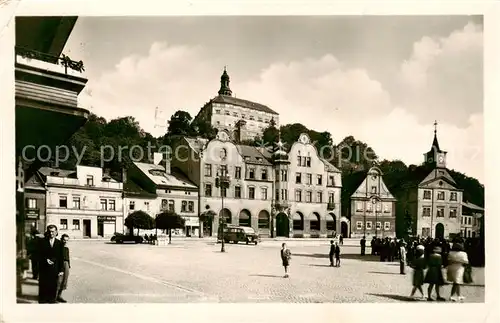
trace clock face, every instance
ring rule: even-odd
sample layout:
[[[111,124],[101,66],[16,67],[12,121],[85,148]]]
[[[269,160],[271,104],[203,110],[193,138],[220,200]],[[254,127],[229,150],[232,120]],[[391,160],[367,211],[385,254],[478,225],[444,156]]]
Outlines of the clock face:
[[[440,155],[438,159],[439,161],[441,164],[444,160],[444,157],[441,155],[441,157]]]

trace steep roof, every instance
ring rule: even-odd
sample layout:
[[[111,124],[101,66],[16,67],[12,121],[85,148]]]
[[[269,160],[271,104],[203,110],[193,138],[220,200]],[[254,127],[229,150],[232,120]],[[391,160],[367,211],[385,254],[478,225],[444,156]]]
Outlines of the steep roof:
[[[320,158],[324,163],[326,167],[328,172],[340,172],[340,170],[330,163],[330,162],[323,158]]]
[[[462,204],[464,206],[472,210],[480,211],[484,212],[484,208],[481,207],[474,204],[470,202],[463,201]]]
[[[164,167],[162,165],[158,165],[147,163],[134,162],[134,165],[140,170],[156,185],[161,186],[165,186],[183,188],[187,188],[196,189],[197,187],[191,182],[181,173],[177,171],[167,174]]]
[[[437,179],[443,179],[451,184],[455,186],[457,185],[455,181],[446,169],[436,169],[438,168],[431,170],[427,176],[421,181],[421,184],[433,181]]]
[[[188,137],[184,137],[184,138],[192,150],[193,149],[196,153],[200,153],[203,149],[204,147],[208,142],[209,140],[205,138],[198,137],[196,138]]]
[[[25,188],[38,189],[45,189],[44,181],[43,180],[37,172],[35,172],[29,179],[25,180]]]
[[[67,177],[72,178],[76,178],[76,170],[67,170],[49,167],[41,167],[39,170],[40,174],[44,177],[50,176]],[[57,173],[57,175],[54,174]]]
[[[270,108],[262,104],[230,96],[223,95],[219,95],[215,97],[209,102],[217,103],[230,104],[254,110],[272,114],[276,115],[280,115],[279,114]]]
[[[130,197],[146,197],[155,198],[157,194],[151,193],[149,192],[144,189],[137,183],[131,179],[127,179],[127,181],[124,185],[124,192],[125,196]]]
[[[246,163],[263,165],[270,166],[272,165],[267,159],[256,147],[247,145],[236,145],[237,148],[241,155],[243,156]]]

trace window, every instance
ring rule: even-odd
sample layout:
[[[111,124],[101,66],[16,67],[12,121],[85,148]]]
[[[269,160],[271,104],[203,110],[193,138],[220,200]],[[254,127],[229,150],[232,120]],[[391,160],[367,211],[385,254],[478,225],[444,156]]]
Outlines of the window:
[[[63,208],[67,208],[67,197],[65,196],[60,196],[59,199],[59,207]]]
[[[238,117],[238,114],[235,112],[233,112],[233,116],[236,117]]]
[[[457,192],[451,192],[450,195],[450,201],[457,201]]]
[[[430,216],[431,214],[431,208],[429,207],[423,207],[422,217],[423,216]]]
[[[280,191],[279,189],[275,189],[275,200],[279,201],[280,199]]]
[[[358,221],[357,220],[356,225],[357,230],[361,230],[363,227],[363,223],[362,221]]]
[[[249,187],[249,199],[255,199],[255,188],[253,187]]]
[[[311,167],[311,157],[306,157],[306,167]]]
[[[166,210],[168,207],[168,200],[166,199],[162,199],[161,204],[161,210]]]
[[[307,163],[306,161],[307,157],[302,157],[302,166],[305,167]]]
[[[267,198],[267,188],[263,187],[262,189],[261,187],[261,199],[263,200],[267,200],[268,196]]]
[[[254,116],[250,115],[249,119],[251,120],[255,120]]]
[[[335,182],[334,177],[333,175],[330,175],[328,179],[328,186],[335,186]]]
[[[254,168],[250,168],[249,171],[249,179],[255,179],[255,170]]]
[[[243,113],[241,116],[242,119],[245,119],[246,117],[245,113],[244,115]]]
[[[472,217],[468,217],[468,225],[472,225],[471,224]]]
[[[189,191],[185,191],[185,195],[191,195],[191,192]]]
[[[222,187],[220,188],[221,196],[223,197],[227,197],[227,189],[226,187]]]
[[[80,209],[80,197],[73,197],[73,209]]]
[[[367,201],[366,204],[366,210],[372,212],[373,210],[373,203],[371,201]]]
[[[381,202],[377,202],[376,205],[376,210],[377,212],[381,212],[382,210],[382,204]]]
[[[205,168],[204,172],[205,176],[210,177],[212,176],[212,165],[210,164],[205,164]]]
[[[258,219],[258,228],[268,229],[270,226],[269,216],[266,214],[259,214]]]
[[[220,165],[219,170],[219,175],[224,176],[228,175],[228,170],[227,165]]]
[[[322,185],[322,175],[317,175],[317,185]]]
[[[437,210],[437,215],[435,216],[440,217],[444,217],[444,207],[438,207]]]
[[[216,114],[220,114],[221,112],[221,110],[219,109],[217,109],[215,110]]]
[[[182,201],[181,204],[181,212],[187,212],[187,201]]]
[[[372,194],[376,194],[377,192],[377,187],[376,186],[372,186],[371,188],[371,192]]]
[[[235,179],[241,179],[241,167],[237,166],[235,168]]]
[[[94,186],[94,179],[92,175],[87,175],[87,186]]]
[[[287,170],[281,170],[281,181],[283,182],[287,182]]]
[[[220,125],[220,121],[215,122],[218,124],[216,125]]]
[[[101,206],[101,210],[107,210],[107,200],[105,199],[101,199],[100,202]]]
[[[130,201],[129,206],[129,210],[135,210],[135,202],[134,201]]]
[[[205,196],[212,196],[212,184],[205,184]]]
[[[431,191],[429,190],[425,190],[423,195],[423,199],[430,200],[431,198]]]
[[[357,201],[356,204],[356,211],[363,211],[363,202]]]
[[[379,221],[377,222],[376,223],[376,228],[377,230],[381,230],[382,228],[381,222]]]
[[[150,210],[150,206],[149,202],[144,202],[145,207],[148,212]]]
[[[109,200],[109,210],[114,211],[116,210],[116,204],[115,200]]]
[[[235,186],[235,198],[241,198],[241,187],[239,186]]]
[[[334,193],[332,192],[331,192],[330,191],[328,199],[328,203],[329,203],[333,204],[335,201],[334,197]]]
[[[288,200],[288,193],[287,189],[281,189],[281,199],[284,200]]]
[[[301,190],[296,190],[295,193],[295,201],[297,202],[301,202],[302,200],[302,194]]]
[[[80,230],[80,221],[76,219],[77,220],[74,220],[72,221],[73,227],[72,229],[75,230]]]
[[[36,209],[37,207],[37,200],[33,198],[29,198],[28,200],[27,198],[27,205],[28,209]]]
[[[443,191],[439,191],[437,195],[437,200],[444,200],[445,198],[445,192]]]
[[[296,173],[296,183],[299,184],[301,183],[301,173]]]
[[[307,183],[308,185],[312,185],[312,174],[309,174],[308,172],[307,177]]]
[[[297,166],[301,166],[301,162],[302,158],[299,154],[299,156],[297,156]]]
[[[322,192],[317,192],[317,203],[322,203]]]
[[[267,171],[266,169],[262,169],[261,174],[261,179],[263,180],[267,180]]]
[[[366,228],[367,230],[371,230],[372,228],[372,222],[370,221],[366,221]]]
[[[66,219],[60,219],[60,229],[63,230],[67,230],[68,228],[68,220]]]
[[[384,229],[385,231],[389,231],[391,226],[390,227],[390,222],[384,222]]]
[[[312,193],[311,191],[307,191],[306,194],[306,201],[307,203],[311,203],[312,201]]]
[[[261,122],[263,121],[262,117],[258,117],[258,121]]]
[[[225,113],[225,115],[230,115],[230,112],[226,110]]]
[[[388,203],[384,203],[384,213],[390,213],[391,209],[391,205]]]
[[[457,209],[455,208],[450,208],[450,212],[449,217],[452,218],[456,218],[457,216]]]
[[[174,212],[175,212],[175,201],[173,200],[169,200],[168,203],[168,207],[169,211]]]

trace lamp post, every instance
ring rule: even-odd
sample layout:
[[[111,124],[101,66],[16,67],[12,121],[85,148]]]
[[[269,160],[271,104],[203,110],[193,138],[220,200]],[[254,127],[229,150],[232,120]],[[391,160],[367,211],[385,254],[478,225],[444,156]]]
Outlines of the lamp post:
[[[221,252],[225,252],[224,230],[225,224],[224,199],[225,191],[229,186],[229,178],[227,175],[227,173],[226,165],[222,165],[221,166],[218,176],[216,178],[216,184],[215,182],[216,187],[220,188],[221,198],[222,203],[220,223],[221,233]],[[221,161],[225,161],[226,157],[226,150],[222,148],[220,155]],[[226,167],[222,167],[222,166],[226,166]]]
[[[375,217],[375,237],[378,238],[378,228],[377,223],[378,217],[377,219],[377,214],[376,210],[377,202],[376,198],[372,198],[373,210]]]

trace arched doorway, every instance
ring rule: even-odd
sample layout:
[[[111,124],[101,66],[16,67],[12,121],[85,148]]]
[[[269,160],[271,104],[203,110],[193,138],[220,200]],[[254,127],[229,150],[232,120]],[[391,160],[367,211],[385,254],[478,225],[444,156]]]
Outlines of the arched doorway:
[[[310,217],[310,230],[313,231],[320,231],[321,226],[320,223],[320,216],[317,212],[313,212],[313,213]]]
[[[251,225],[251,215],[249,211],[245,209],[244,209],[240,211],[239,218],[239,225],[242,226],[250,227]]]
[[[270,228],[270,216],[269,212],[265,210],[261,210],[258,215],[258,226],[259,230],[269,230]]]
[[[225,208],[219,212],[219,218],[220,218],[224,217],[226,225],[227,224],[231,224],[232,222],[232,220],[231,211]]]
[[[435,227],[435,238],[442,239],[444,238],[444,225],[441,223],[437,223]]]
[[[342,237],[347,238],[349,237],[349,232],[348,223],[343,221],[341,223],[341,231]]]
[[[276,234],[277,236],[288,237],[289,235],[289,220],[287,215],[283,213],[279,213],[276,217]]]
[[[336,229],[336,217],[334,213],[329,213],[329,215],[327,217],[327,221],[326,223],[327,227],[327,231],[335,231]]]
[[[293,230],[296,231],[303,231],[304,229],[304,217],[302,213],[297,211],[293,216]]]
[[[206,236],[212,236],[213,234],[213,222],[216,214],[214,211],[210,210],[209,210],[203,214],[203,235]]]

